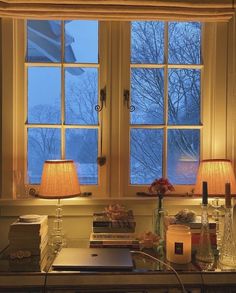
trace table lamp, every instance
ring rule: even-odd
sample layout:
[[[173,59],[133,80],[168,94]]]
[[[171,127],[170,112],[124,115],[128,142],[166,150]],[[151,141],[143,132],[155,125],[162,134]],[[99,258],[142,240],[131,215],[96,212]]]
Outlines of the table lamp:
[[[194,193],[198,195],[202,195],[202,182],[205,181],[208,183],[208,196],[225,196],[225,184],[230,182],[231,190],[231,194],[236,196],[236,184],[234,172],[232,166],[231,161],[226,159],[210,159],[208,160],[201,160],[198,171],[196,183]]]
[[[43,170],[39,192],[38,197],[46,199],[57,199],[56,217],[55,217],[51,243],[55,251],[58,251],[62,247],[66,245],[66,240],[64,236],[63,230],[62,209],[60,200],[62,199],[74,197],[78,196],[80,193],[80,187],[75,164],[72,160],[48,160],[44,162]]]
[[[219,204],[219,197],[225,197],[225,184],[230,182],[231,190],[231,194],[236,196],[236,184],[234,172],[232,166],[231,161],[226,159],[211,159],[207,160],[201,160],[198,171],[194,194],[198,195],[202,195],[202,182],[207,182],[208,188],[208,195],[215,197],[211,204],[215,209],[212,214],[215,221],[216,221],[217,247],[219,248],[221,240],[220,231],[220,213],[219,208],[221,207]]]

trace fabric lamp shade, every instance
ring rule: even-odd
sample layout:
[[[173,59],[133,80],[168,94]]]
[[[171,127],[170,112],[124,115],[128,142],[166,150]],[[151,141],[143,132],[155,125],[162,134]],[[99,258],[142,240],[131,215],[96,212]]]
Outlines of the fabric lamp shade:
[[[222,159],[213,159],[209,160],[201,160],[198,171],[196,183],[194,193],[197,195],[202,195],[202,182],[207,182],[208,186],[208,196],[214,196],[225,195],[225,184],[230,182],[231,190],[231,194],[236,196],[236,184],[235,177],[231,162],[230,160]]]
[[[42,198],[51,199],[55,199],[75,197],[80,194],[80,187],[75,164],[72,160],[47,160],[44,164],[42,176],[38,197]]]

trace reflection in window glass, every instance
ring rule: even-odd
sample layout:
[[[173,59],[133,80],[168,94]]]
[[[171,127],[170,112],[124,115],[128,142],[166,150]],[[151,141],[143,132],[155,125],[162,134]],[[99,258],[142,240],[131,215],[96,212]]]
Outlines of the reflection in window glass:
[[[61,21],[53,20],[27,20],[27,53],[26,60],[29,62],[60,62],[61,58]]]
[[[169,41],[168,43],[169,47],[168,58],[168,62],[174,64],[200,64],[201,40],[201,24],[198,22],[169,22],[168,33]]]
[[[42,171],[43,169],[43,165],[45,160],[56,159],[61,159],[61,143],[60,134],[61,130],[53,128],[29,128],[28,131],[28,163],[27,161],[28,167],[28,176],[29,184],[39,184],[41,180]]]
[[[98,151],[98,133],[97,129],[66,129],[66,159],[72,159],[77,163],[78,167],[78,173],[79,179],[81,184],[98,184],[98,167],[97,163]]]
[[[164,94],[164,69],[146,69],[148,68],[140,69],[132,68],[131,73],[131,103],[136,109],[130,114],[131,120],[131,124],[163,124]]]
[[[131,129],[130,146],[130,184],[150,184],[154,178],[161,177],[162,175],[162,165],[163,135],[163,131],[159,129]]]
[[[185,129],[183,130],[179,129],[174,130],[168,130],[168,167],[167,165],[168,173],[168,177],[173,184],[195,184],[196,176],[197,171],[199,162],[200,140],[200,131],[197,129]]]
[[[29,67],[28,70],[28,123],[36,123],[53,124],[60,123],[61,115],[61,69],[54,67]]]
[[[169,95],[168,120],[169,124],[178,125],[183,124],[187,125],[200,124],[200,70],[190,69],[169,69],[169,79],[168,83],[169,87]]]
[[[131,63],[154,64],[162,64],[164,61],[164,22],[146,21],[142,21],[140,22],[132,22],[131,25]]]
[[[86,20],[71,20],[65,22],[65,62],[74,63],[98,63],[98,21]]]
[[[95,105],[98,104],[98,72],[97,68],[65,68],[65,109],[66,107],[65,118],[66,124],[85,124],[94,125],[98,124],[98,113],[95,109]]]

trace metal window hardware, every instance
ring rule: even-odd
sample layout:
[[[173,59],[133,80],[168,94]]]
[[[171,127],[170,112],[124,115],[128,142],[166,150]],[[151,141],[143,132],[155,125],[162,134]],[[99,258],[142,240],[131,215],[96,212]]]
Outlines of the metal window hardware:
[[[38,191],[34,188],[30,188],[29,191],[29,195],[33,197],[37,197]],[[87,197],[92,195],[92,192],[82,192],[81,191],[80,196]]]
[[[130,104],[130,95],[129,90],[124,90],[124,94],[123,95],[125,104],[126,102],[127,107],[131,113],[132,112],[135,110],[135,106],[131,105]]]
[[[99,157],[97,158],[97,162],[99,166],[103,166],[106,162],[106,157],[104,156]]]
[[[100,92],[100,106],[99,104],[95,105],[95,111],[100,112],[101,112],[106,101],[106,89],[104,88],[105,89],[101,89]]]

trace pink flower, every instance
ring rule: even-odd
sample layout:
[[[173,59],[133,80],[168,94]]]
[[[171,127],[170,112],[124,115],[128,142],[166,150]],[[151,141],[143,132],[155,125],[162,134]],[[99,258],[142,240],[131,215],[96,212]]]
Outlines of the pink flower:
[[[163,196],[167,191],[173,191],[175,190],[173,186],[169,181],[168,179],[164,178],[158,178],[160,179],[155,179],[149,187],[149,192],[153,194],[154,193],[156,193]]]

